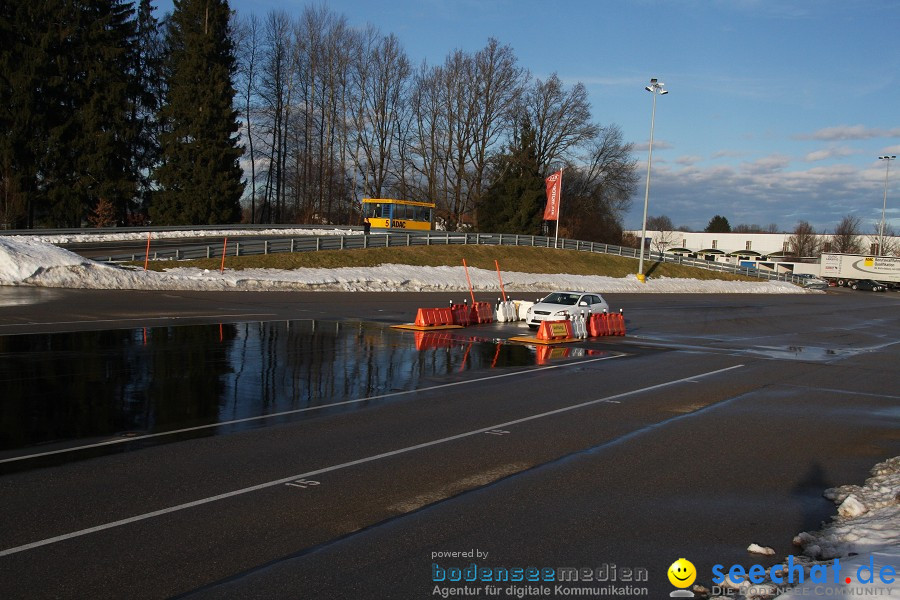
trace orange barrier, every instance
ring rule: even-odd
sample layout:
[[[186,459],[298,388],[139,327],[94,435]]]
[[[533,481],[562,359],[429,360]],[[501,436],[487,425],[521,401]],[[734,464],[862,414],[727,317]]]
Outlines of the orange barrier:
[[[617,313],[609,313],[595,314],[591,315],[589,322],[589,337],[612,336],[624,336],[626,332],[624,315],[621,310]]]
[[[472,311],[471,320],[476,323],[480,324],[485,323],[493,323],[493,306],[488,302],[475,302]]]
[[[452,324],[462,326],[468,326],[472,321],[472,311],[468,304],[451,304],[449,310],[451,313]]]
[[[589,337],[597,337],[610,335],[609,321],[607,317],[607,313],[592,314],[589,320]]]
[[[419,327],[424,327],[448,325],[454,324],[450,309],[446,308],[419,308],[417,314],[414,324]]]
[[[552,340],[573,338],[572,325],[570,320],[563,320],[561,321],[542,321],[538,330],[537,337],[538,340]]]
[[[624,336],[626,332],[623,312],[620,309],[619,313],[612,313],[607,316],[611,325],[610,329],[611,329],[610,335],[619,336]]]

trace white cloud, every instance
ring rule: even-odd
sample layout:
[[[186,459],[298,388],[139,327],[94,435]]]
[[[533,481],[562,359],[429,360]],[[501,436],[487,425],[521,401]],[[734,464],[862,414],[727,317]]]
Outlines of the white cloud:
[[[679,169],[677,165],[661,163],[654,171],[650,202],[653,213],[667,215],[677,224],[701,230],[714,214],[723,214],[733,224],[743,223],[776,224],[782,229],[790,229],[800,220],[808,221],[818,230],[832,230],[845,214],[858,214],[867,224],[880,218],[884,171],[870,165],[863,168],[845,164],[821,165],[791,168],[791,157],[775,154],[738,165],[689,165]],[[643,202],[634,202],[626,224],[635,221],[635,207]]]
[[[685,166],[691,166],[695,164],[704,160],[703,157],[694,155],[685,155],[687,156],[682,156],[676,159],[674,163]]]
[[[839,126],[824,128],[810,134],[803,134],[796,136],[796,139],[807,140],[841,141],[852,140],[861,140],[878,138],[895,137],[900,136],[900,128],[886,129],[869,127],[862,125],[841,125]]]
[[[859,151],[843,146],[839,147],[835,146],[807,153],[804,159],[808,162],[815,162],[835,158],[840,158],[857,154],[859,154]]]

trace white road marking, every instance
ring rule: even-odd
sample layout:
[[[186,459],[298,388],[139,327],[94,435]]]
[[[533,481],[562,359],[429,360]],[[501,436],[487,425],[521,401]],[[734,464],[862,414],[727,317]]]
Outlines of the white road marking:
[[[6,556],[137,522],[242,495],[316,476],[438,445],[499,429],[576,410],[615,399],[660,389],[695,379],[713,376],[744,367],[743,363],[729,367],[634,390],[541,413],[414,445],[358,459],[252,486],[135,516],[0,551],[0,557]]]
[[[627,356],[622,353],[598,358],[588,359],[579,362],[545,366],[523,371],[512,372],[475,379],[436,385],[425,388],[395,392],[360,398],[317,406],[279,412],[185,428],[143,435],[119,438],[61,449],[13,457],[0,460],[0,464],[13,462],[95,448],[142,440],[185,433],[248,422],[319,410],[374,400],[382,399],[457,386],[522,375],[552,369],[558,369]]]

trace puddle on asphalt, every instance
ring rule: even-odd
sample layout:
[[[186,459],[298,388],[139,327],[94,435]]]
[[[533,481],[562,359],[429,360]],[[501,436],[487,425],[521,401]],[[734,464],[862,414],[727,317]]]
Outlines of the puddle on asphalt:
[[[59,296],[58,292],[52,288],[28,287],[0,286],[0,307],[31,305],[49,301]]]
[[[603,352],[567,347],[536,348],[453,331],[419,332],[395,330],[383,324],[303,320],[45,334],[0,336],[0,384],[4,390],[0,404],[0,452],[43,445],[71,444],[78,440],[96,441],[118,436],[139,436],[160,432],[226,422],[427,387],[433,380],[444,381],[461,372],[524,366]],[[257,422],[204,429],[199,436],[254,426]],[[342,406],[341,410],[358,408],[378,399]]]
[[[762,355],[770,358],[779,359],[808,361],[821,362],[826,362],[847,357],[859,353],[859,350],[841,350],[823,347],[801,346],[773,347],[755,346],[747,350],[748,353]]]

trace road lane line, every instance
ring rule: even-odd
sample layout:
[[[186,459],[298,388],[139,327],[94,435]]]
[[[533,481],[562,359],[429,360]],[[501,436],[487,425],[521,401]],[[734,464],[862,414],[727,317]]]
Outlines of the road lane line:
[[[102,531],[203,505],[308,478],[446,443],[481,434],[492,430],[504,428],[633,395],[656,390],[674,385],[720,374],[741,368],[743,364],[733,366],[654,385],[536,414],[521,418],[434,440],[350,461],[209,497],[81,530],[53,537],[0,551],[0,557],[6,556]]]
[[[8,463],[88,449],[96,448],[166,436],[192,432],[219,427],[278,417],[370,401],[464,385],[548,370],[579,366],[589,363],[624,357],[626,354],[617,354],[570,363],[540,367],[524,371],[518,371],[469,380],[436,385],[431,387],[387,393],[317,406],[291,410],[179,429],[137,436],[118,438],[90,444],[8,458],[0,460],[0,464]]]

